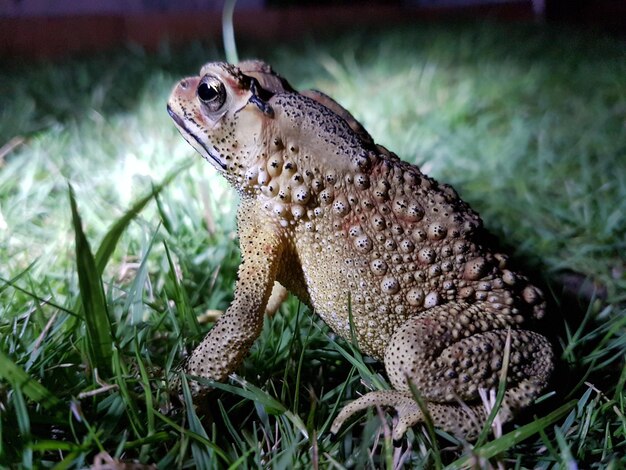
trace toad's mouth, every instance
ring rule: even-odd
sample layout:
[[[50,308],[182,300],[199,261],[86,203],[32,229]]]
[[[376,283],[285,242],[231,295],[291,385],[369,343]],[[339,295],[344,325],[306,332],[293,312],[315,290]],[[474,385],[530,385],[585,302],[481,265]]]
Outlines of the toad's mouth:
[[[208,161],[211,161],[221,168],[222,170],[226,170],[226,166],[221,161],[218,155],[215,154],[213,149],[207,147],[203,141],[190,130],[183,119],[173,111],[168,103],[167,108],[168,113],[175,123],[180,133],[190,145]]]

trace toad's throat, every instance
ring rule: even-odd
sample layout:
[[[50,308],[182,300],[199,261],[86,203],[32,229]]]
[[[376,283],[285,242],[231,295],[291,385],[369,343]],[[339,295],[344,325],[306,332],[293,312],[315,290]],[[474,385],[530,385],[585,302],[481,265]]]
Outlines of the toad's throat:
[[[167,112],[174,121],[181,134],[204,158],[208,160],[207,155],[222,169],[226,171],[226,166],[221,161],[218,155],[215,155],[212,149],[206,146],[187,126],[184,120],[179,115],[174,112],[168,104],[167,107]],[[188,137],[191,137],[197,145],[190,141]],[[199,146],[204,152],[200,151]]]

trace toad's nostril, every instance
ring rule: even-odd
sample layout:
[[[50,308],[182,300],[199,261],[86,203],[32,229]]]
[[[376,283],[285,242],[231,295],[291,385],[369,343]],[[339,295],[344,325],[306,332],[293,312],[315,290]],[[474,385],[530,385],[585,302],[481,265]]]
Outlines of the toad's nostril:
[[[186,80],[182,80],[179,85],[181,89],[186,90],[188,89],[188,81]]]

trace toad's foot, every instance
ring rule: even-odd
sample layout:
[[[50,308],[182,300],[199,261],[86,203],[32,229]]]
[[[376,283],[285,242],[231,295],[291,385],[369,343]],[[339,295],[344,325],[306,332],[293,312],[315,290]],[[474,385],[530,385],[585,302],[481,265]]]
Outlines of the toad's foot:
[[[417,403],[409,392],[392,390],[370,392],[344,407],[334,421],[331,428],[331,433],[336,434],[348,418],[358,412],[373,406],[393,407],[398,415],[398,420],[393,429],[392,438],[399,441],[409,428],[424,421],[424,416]],[[469,440],[476,439],[482,429],[486,415],[484,407],[480,405],[474,405],[468,406],[427,402],[426,407],[435,427],[443,428],[455,434]]]

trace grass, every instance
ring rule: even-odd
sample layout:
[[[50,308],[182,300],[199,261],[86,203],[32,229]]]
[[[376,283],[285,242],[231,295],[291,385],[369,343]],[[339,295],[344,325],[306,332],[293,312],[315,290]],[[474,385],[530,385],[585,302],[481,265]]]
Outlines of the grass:
[[[331,438],[328,426],[345,399],[387,384],[383,368],[350,348],[292,297],[266,325],[246,361],[228,384],[218,384],[203,412],[171,402],[167,378],[210,325],[197,323],[196,315],[229,305],[239,261],[234,218],[237,197],[177,134],[164,109],[169,90],[180,77],[197,72],[201,63],[221,58],[215,47],[199,44],[147,54],[133,47],[115,53],[52,64],[4,60],[0,68],[0,146],[10,142],[17,146],[3,156],[0,183],[0,466],[78,468],[91,464],[100,451],[121,460],[172,467],[227,468],[364,468],[499,466],[509,468],[619,468],[626,464],[625,402],[626,302],[626,46],[614,39],[532,26],[476,25],[420,25],[412,30],[349,32],[327,41],[305,40],[296,44],[243,46],[242,57],[263,57],[299,88],[316,87],[333,96],[354,113],[377,140],[437,178],[450,183],[480,212],[487,225],[523,269],[534,272],[551,296],[551,313],[546,325],[560,359],[552,386],[539,403],[504,432],[472,448],[437,430],[437,441],[417,426],[397,448],[390,439],[388,424],[374,410]],[[191,400],[183,381],[183,402]]]

